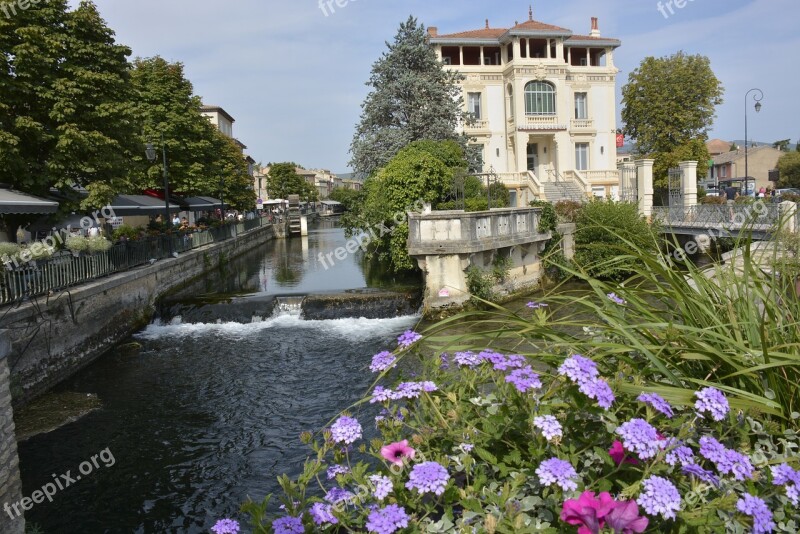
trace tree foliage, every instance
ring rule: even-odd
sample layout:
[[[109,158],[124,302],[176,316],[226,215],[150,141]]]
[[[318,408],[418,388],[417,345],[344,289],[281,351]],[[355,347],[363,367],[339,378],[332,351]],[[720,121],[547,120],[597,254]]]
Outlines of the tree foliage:
[[[336,201],[341,203],[346,211],[353,211],[357,210],[359,205],[363,203],[364,197],[363,190],[348,189],[341,187],[333,190],[329,196],[330,200]]]
[[[314,201],[317,197],[317,191],[315,187],[307,182],[296,171],[297,167],[295,163],[285,162],[270,165],[267,179],[270,195],[275,198],[287,199],[289,195],[294,194],[300,195],[301,199]]]
[[[681,51],[671,56],[659,58],[647,57],[629,76],[629,81],[622,89],[623,101],[622,117],[625,135],[635,141],[635,153],[655,158],[655,187],[664,187],[666,182],[666,170],[685,158],[698,161],[704,167],[709,158],[705,143],[714,118],[716,106],[722,103],[723,87],[713,72],[708,58],[701,55],[688,55]]]
[[[789,152],[781,156],[778,162],[777,166],[780,173],[780,179],[779,183],[780,187],[800,187],[800,152],[794,151],[796,152]]]
[[[404,218],[405,213],[423,203],[438,204],[444,200],[451,191],[454,174],[465,169],[466,164],[460,146],[454,141],[431,142],[419,140],[400,150],[391,161],[374,175],[366,180],[364,187],[364,202],[360,209],[343,219],[349,233],[376,232],[378,239],[374,240],[369,252],[387,262],[395,272],[414,269],[414,265],[407,252],[408,225]]]
[[[362,105],[362,114],[351,145],[351,167],[358,173],[369,176],[384,166],[404,147],[417,140],[457,140],[465,148],[467,139],[456,134],[456,127],[464,118],[463,101],[459,84],[461,74],[444,69],[427,41],[425,28],[412,16],[407,21],[401,24],[393,44],[387,43],[388,49],[374,65],[367,85],[372,88]]]

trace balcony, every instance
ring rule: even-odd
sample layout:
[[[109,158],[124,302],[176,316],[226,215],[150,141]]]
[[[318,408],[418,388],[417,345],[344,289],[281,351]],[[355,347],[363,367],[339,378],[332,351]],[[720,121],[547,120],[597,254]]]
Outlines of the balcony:
[[[480,119],[472,119],[469,123],[465,124],[464,128],[466,132],[485,131],[489,131],[489,121]]]
[[[571,130],[594,130],[595,128],[593,119],[571,119]]]
[[[535,131],[539,130],[554,131],[567,130],[567,125],[557,121],[558,117],[555,115],[525,115],[520,121],[517,127],[518,130],[523,131]]]

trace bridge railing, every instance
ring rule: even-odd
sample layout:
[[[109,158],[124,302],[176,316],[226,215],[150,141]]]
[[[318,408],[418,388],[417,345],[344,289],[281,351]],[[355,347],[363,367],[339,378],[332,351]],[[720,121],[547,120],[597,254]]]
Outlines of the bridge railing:
[[[541,208],[506,208],[477,212],[449,211],[434,212],[427,214],[409,213],[409,229],[408,248],[411,255],[472,253],[549,239],[549,234],[540,234],[539,227]]]
[[[752,204],[736,204],[732,205],[706,204],[683,207],[653,207],[653,218],[667,226],[675,228],[715,228],[738,229],[749,228],[765,230],[778,225],[781,220],[781,208],[779,204],[760,202]]]

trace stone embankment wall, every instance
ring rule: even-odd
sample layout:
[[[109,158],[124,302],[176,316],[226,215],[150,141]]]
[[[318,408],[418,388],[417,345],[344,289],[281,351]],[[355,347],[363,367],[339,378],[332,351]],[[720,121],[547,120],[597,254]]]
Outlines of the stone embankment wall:
[[[5,504],[10,505],[21,501],[21,483],[12,406],[12,400],[9,385],[9,379],[10,375],[7,363],[7,354],[11,347],[0,339],[0,532],[7,534],[22,534],[25,530],[25,522],[23,517],[18,517],[14,514],[9,515],[3,508]]]
[[[147,323],[152,315],[156,299],[172,289],[273,238],[272,227],[266,226],[230,240],[191,251],[174,258],[159,261],[152,265],[116,275],[27,302],[17,308],[5,310],[0,323],[0,335],[9,340],[11,348],[7,363],[11,373],[11,391],[15,407],[19,407],[73,374],[100,356],[116,343],[126,338]]]

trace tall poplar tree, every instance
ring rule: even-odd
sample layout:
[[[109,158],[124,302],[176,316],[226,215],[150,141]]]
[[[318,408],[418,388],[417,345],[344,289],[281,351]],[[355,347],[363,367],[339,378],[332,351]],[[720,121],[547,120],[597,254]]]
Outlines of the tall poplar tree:
[[[350,164],[355,172],[370,176],[385,165],[404,147],[417,140],[456,140],[466,148],[467,138],[456,133],[456,128],[465,115],[459,82],[463,77],[455,71],[445,70],[427,41],[426,29],[413,17],[409,17],[407,21],[401,24],[393,43],[387,43],[388,49],[374,65],[367,85],[372,88],[362,106],[362,114],[351,145],[352,158]]]

